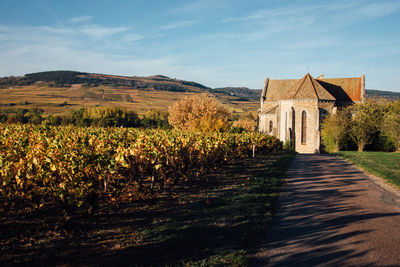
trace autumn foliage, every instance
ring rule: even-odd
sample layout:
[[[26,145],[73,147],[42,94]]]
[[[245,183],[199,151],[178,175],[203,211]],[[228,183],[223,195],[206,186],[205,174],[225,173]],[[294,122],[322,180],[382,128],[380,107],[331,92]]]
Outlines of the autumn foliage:
[[[109,201],[125,198],[134,199],[149,198],[156,189],[162,190],[167,186],[172,187],[180,181],[186,180],[200,181],[209,170],[224,163],[252,156],[253,146],[258,154],[282,150],[282,144],[278,139],[258,133],[235,134],[221,133],[194,133],[170,130],[141,130],[129,128],[114,128],[59,126],[9,125],[0,123],[0,208],[14,208],[20,206],[30,206],[37,209],[48,203],[56,202],[63,207],[81,207],[90,211],[95,208],[99,200]]]
[[[238,128],[246,130],[251,132],[256,130],[257,123],[254,119],[246,118],[240,118],[232,123],[232,128]]]
[[[206,94],[200,94],[198,95],[187,96],[176,102],[169,108],[169,123],[177,129],[190,131],[213,132],[220,132],[225,130],[227,126],[227,123],[230,112],[214,98]]]

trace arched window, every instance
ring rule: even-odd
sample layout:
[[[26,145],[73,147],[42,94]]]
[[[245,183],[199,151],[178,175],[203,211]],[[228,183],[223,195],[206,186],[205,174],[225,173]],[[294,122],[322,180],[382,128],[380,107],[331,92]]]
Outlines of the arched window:
[[[306,144],[306,138],[307,122],[307,116],[306,111],[302,111],[301,130],[301,142],[302,144]]]
[[[272,132],[273,128],[273,123],[271,120],[269,123],[269,132]]]

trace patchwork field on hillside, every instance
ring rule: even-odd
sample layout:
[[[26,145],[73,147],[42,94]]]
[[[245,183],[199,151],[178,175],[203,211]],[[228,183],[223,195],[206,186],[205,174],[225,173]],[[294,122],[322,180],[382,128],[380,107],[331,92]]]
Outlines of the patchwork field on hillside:
[[[40,108],[44,110],[45,115],[51,114],[58,115],[65,115],[69,114],[71,110],[81,107],[106,106],[112,106],[124,108],[135,111],[140,115],[151,109],[167,110],[170,105],[179,99],[187,95],[197,94],[197,92],[178,92],[170,91],[144,90],[132,88],[118,88],[107,86],[87,87],[80,84],[76,84],[69,87],[52,87],[36,85],[10,87],[6,89],[0,89],[0,107],[25,108],[25,109]],[[248,100],[235,96],[219,93],[214,94],[223,104],[227,105],[233,114],[240,114],[250,111],[257,111],[259,103],[255,100]]]

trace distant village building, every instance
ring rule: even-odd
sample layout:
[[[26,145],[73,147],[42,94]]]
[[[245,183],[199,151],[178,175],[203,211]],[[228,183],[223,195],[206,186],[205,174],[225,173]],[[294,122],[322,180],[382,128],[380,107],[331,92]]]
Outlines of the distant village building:
[[[270,80],[267,76],[261,96],[261,107],[259,111],[259,131],[267,134],[276,136],[283,141],[292,141],[295,150],[300,153],[319,153],[321,144],[320,139],[320,125],[324,115],[331,113],[335,113],[338,107],[345,106],[358,102],[363,101],[365,97],[365,76],[353,78],[326,78],[322,75],[315,80],[310,74],[306,74],[302,79]]]

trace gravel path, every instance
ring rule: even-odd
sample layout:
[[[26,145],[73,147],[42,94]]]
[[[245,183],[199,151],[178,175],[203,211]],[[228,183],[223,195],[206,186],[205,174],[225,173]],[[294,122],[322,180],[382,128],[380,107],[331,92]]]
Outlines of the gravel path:
[[[288,172],[286,183],[281,197],[277,215],[274,219],[266,241],[253,259],[252,265],[257,266],[387,266],[400,266],[400,195],[398,191],[390,192],[377,185],[375,179],[361,171],[356,167],[338,157],[326,155],[297,155]]]

